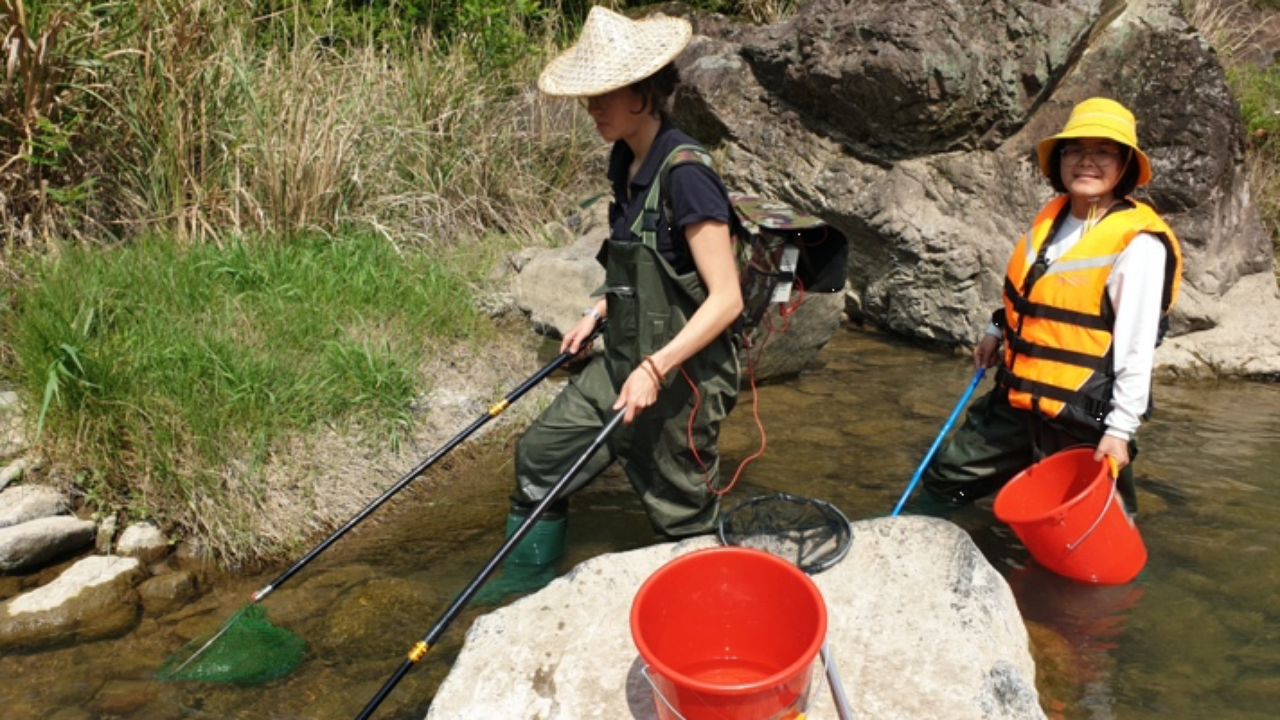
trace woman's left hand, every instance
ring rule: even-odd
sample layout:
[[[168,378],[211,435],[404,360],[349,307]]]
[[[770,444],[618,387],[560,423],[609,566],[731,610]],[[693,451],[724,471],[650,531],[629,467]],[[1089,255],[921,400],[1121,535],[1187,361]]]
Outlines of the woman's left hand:
[[[626,408],[623,420],[624,424],[630,424],[639,413],[655,403],[660,389],[658,381],[646,367],[642,364],[631,373],[623,385],[613,406],[614,411]]]
[[[1106,455],[1115,459],[1117,471],[1121,470],[1129,464],[1128,442],[1111,435],[1104,434],[1098,444],[1094,454],[1094,461],[1102,461]]]

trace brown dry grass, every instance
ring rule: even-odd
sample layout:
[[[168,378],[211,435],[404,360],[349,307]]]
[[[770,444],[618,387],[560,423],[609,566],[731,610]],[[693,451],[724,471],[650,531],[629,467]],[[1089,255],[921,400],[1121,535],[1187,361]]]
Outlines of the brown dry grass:
[[[416,46],[328,47],[323,36],[301,27],[291,45],[263,47],[240,7],[201,1],[170,3],[142,0],[115,25],[72,3],[35,18],[21,0],[0,0],[0,28],[8,77],[0,105],[0,246],[47,244],[55,238],[128,238],[150,233],[188,241],[221,241],[230,236],[287,238],[303,232],[341,233],[350,228],[374,229],[398,244],[443,245],[491,231],[532,235],[559,208],[578,199],[583,163],[598,143],[587,119],[567,104],[528,91],[542,58],[556,51],[554,27],[528,40],[528,61],[509,68],[487,66],[464,48],[443,48],[428,35]]]

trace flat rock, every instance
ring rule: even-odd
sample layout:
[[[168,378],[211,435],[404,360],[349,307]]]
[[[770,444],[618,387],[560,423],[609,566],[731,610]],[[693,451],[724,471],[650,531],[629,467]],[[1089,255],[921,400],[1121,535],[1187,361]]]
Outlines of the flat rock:
[[[1029,651],[1028,634],[1008,585],[960,528],[946,521],[920,517],[895,517],[855,523],[853,548],[843,562],[814,577],[828,607],[828,638],[832,658],[857,716],[887,720],[945,717],[949,720],[1044,719],[1034,684],[1035,668]],[[640,585],[663,564],[683,554],[714,545],[714,538],[706,537],[590,559],[539,592],[475,620],[455,665],[433,699],[428,720],[503,718],[649,720],[656,717],[654,699],[629,630],[631,603]],[[828,687],[821,683],[807,716],[812,720],[836,718]]]
[[[138,586],[137,590],[146,611],[152,615],[163,615],[178,609],[199,594],[199,580],[193,572],[178,570],[150,578]]]

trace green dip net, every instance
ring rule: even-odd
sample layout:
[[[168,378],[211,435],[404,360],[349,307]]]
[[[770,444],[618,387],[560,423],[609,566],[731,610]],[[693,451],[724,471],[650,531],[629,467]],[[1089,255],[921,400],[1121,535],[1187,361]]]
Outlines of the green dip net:
[[[157,673],[158,679],[230,683],[241,685],[253,685],[266,683],[286,675],[302,662],[306,647],[305,641],[293,633],[271,624],[264,609],[257,605],[249,605],[242,609],[216,632],[190,641],[167,659]]]

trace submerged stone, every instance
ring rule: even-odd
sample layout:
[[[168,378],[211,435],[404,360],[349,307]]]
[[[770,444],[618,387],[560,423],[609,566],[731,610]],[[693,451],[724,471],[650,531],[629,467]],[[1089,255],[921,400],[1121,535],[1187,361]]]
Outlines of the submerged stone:
[[[142,572],[137,559],[105,556],[92,556],[80,560],[47,585],[9,599],[0,605],[0,648],[37,649],[118,636],[135,626],[139,615],[139,598],[133,586]]]

